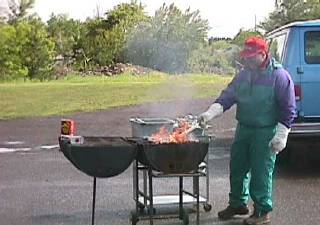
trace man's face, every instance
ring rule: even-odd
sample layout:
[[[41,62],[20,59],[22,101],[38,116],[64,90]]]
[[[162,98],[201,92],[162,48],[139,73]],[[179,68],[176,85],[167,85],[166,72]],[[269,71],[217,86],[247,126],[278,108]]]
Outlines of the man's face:
[[[256,55],[251,57],[247,57],[243,59],[244,61],[245,66],[252,70],[259,70],[260,68],[260,67],[265,60],[266,58],[266,53],[262,52],[257,54]]]

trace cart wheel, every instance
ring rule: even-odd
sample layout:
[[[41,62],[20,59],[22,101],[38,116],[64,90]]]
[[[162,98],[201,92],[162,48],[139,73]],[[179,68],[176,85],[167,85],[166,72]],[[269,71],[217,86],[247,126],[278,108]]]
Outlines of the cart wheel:
[[[156,210],[157,209],[153,208],[153,215],[157,214],[156,213]],[[150,212],[150,208],[148,208],[148,210],[147,211],[149,215]]]
[[[212,205],[207,203],[206,204],[205,203],[203,207],[205,211],[206,212],[207,212],[211,211],[212,207]]]
[[[187,210],[184,210],[183,215],[183,225],[189,225],[189,216],[187,212],[185,211]]]
[[[131,212],[131,217],[130,221],[131,219],[131,224],[134,225],[136,225],[139,220],[138,216],[135,212]]]

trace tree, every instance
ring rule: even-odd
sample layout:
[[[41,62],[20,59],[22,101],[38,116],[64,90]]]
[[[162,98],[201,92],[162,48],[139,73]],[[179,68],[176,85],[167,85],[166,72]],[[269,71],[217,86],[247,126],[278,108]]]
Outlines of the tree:
[[[28,78],[32,79],[34,78],[42,80],[50,78],[54,54],[54,43],[47,37],[47,33],[45,28],[45,24],[40,21],[40,19],[31,18],[27,20],[16,21],[14,25],[8,24],[4,24],[0,25],[0,78],[3,80],[11,79]]]
[[[208,45],[206,45],[202,48],[195,50],[192,55],[188,61],[189,70],[192,72],[210,73],[221,74],[234,74],[234,69],[233,69],[236,57],[239,52],[239,47],[231,43],[231,40],[218,38],[215,40],[211,40]]]
[[[173,4],[169,6],[163,4],[155,13],[154,17],[150,18],[150,20],[144,21],[137,26],[132,32],[127,44],[125,51],[126,60],[144,66],[168,72],[176,73],[177,72],[185,72],[187,69],[187,61],[193,51],[201,47],[205,42],[207,36],[208,26],[208,21],[200,18],[199,11],[192,12],[189,8],[184,13]]]
[[[52,70],[53,62],[55,54],[54,49],[54,43],[48,36],[45,25],[39,18],[29,18],[28,20],[24,20],[19,22],[15,24],[15,28],[17,33],[17,38],[23,40],[24,37],[28,37],[26,41],[22,41],[18,44],[21,46],[20,58],[21,56],[22,65],[28,69],[28,78],[32,79],[36,78],[42,80],[49,79],[52,74]]]
[[[145,13],[142,4],[138,4],[136,0],[132,0],[131,3],[125,3],[117,5],[113,10],[106,12],[106,19],[103,21],[105,26],[108,30],[112,30],[119,35],[117,36],[118,40],[117,48],[119,46],[119,51],[115,58],[116,61],[124,61],[123,53],[123,49],[128,38],[128,34],[130,33],[131,29],[135,28],[138,24],[148,20],[148,18]]]
[[[136,1],[131,1],[131,3],[125,3],[117,5],[114,9],[109,11],[105,13],[106,17],[104,21],[106,28],[110,30],[117,26],[121,26],[123,30],[123,32],[128,32],[129,29],[134,26],[138,23],[147,18],[144,11],[144,7],[135,0]]]
[[[8,80],[12,79],[25,78],[28,73],[28,69],[23,64],[21,56],[22,48],[22,44],[27,43],[27,38],[25,34],[24,36],[17,34],[16,28],[12,26],[7,24],[1,24],[0,27],[0,80]],[[19,32],[24,33],[24,30],[20,30]]]
[[[188,71],[196,73],[207,73],[211,72],[211,65],[215,64],[214,63],[214,58],[212,57],[211,50],[208,46],[204,46],[202,47],[197,49],[192,52],[190,57],[187,62],[188,66]]]
[[[77,20],[70,19],[65,15],[59,14],[61,15],[56,15],[52,14],[47,22],[47,29],[49,37],[51,37],[55,43],[55,50],[57,54],[63,56],[65,63],[69,62],[70,60],[74,58],[77,50],[77,45],[80,38],[81,32],[81,22]]]
[[[320,18],[320,7],[319,0],[283,0],[280,5],[276,7],[274,11],[270,13],[267,19],[259,24],[259,27],[268,32],[283,25],[296,21],[308,20],[312,19],[316,19]]]
[[[241,47],[242,47],[246,39],[252,36],[260,36],[261,38],[262,34],[261,33],[257,31],[247,30],[240,29],[238,33],[237,33],[232,41],[232,43],[237,45]]]
[[[122,52],[124,47],[130,30],[140,22],[146,19],[143,7],[134,1],[130,3],[123,3],[118,5],[106,13],[106,18],[102,18],[98,17],[93,19],[88,19],[84,24],[84,29],[79,42],[79,53],[77,59],[83,63],[85,67],[89,64],[92,66],[105,66],[113,63],[117,61],[122,61]]]
[[[123,33],[116,29],[108,30],[103,27],[103,21],[98,18],[94,19],[86,20],[85,27],[85,34],[81,38],[79,43],[81,46],[82,51],[82,55],[79,55],[79,59],[84,60],[85,65],[89,64],[92,66],[100,65],[98,66],[105,66],[113,63],[117,55],[119,55],[122,44],[121,42]]]
[[[8,0],[8,2],[11,13],[9,16],[9,23],[14,23],[18,21],[27,17],[28,15],[28,10],[34,7],[35,0],[18,0],[20,1],[12,0]]]

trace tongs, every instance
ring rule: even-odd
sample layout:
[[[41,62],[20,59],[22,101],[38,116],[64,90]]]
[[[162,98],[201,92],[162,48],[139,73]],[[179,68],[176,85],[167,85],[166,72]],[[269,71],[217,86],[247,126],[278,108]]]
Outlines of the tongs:
[[[196,122],[197,123],[192,123],[190,128],[184,131],[183,133],[187,135],[192,132],[196,129],[201,128],[199,124]]]

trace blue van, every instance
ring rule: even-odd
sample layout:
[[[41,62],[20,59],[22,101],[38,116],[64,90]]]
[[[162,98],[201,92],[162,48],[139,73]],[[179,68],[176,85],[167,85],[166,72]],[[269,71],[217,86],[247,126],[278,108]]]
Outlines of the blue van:
[[[291,23],[276,29],[268,33],[266,37],[269,43],[270,50],[275,58],[288,70],[291,75],[295,85],[295,95],[296,99],[298,116],[294,123],[289,137],[300,136],[311,136],[320,135],[320,20],[310,20],[308,21],[304,21]]]

